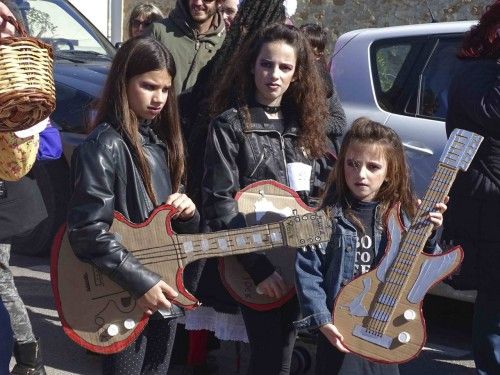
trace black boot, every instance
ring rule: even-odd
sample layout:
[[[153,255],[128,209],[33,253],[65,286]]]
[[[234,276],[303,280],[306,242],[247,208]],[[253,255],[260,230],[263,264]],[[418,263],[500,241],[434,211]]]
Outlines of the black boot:
[[[21,343],[15,343],[14,348],[14,356],[16,360],[16,364],[11,373],[11,375],[46,375],[45,369],[42,360],[40,349],[40,344],[38,338],[36,342]]]

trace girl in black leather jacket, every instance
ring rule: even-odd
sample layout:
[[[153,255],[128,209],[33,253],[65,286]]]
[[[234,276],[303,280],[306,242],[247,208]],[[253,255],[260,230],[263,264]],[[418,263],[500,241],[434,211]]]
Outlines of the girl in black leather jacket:
[[[213,108],[219,113],[210,126],[205,156],[205,171],[202,184],[204,226],[212,231],[245,226],[244,218],[238,214],[237,203],[234,198],[236,193],[253,182],[269,179],[275,180],[296,190],[307,203],[312,204],[322,191],[323,182],[328,172],[328,148],[324,122],[328,115],[323,84],[307,41],[297,28],[276,24],[259,31],[256,36],[237,53],[228,64],[228,69],[216,93]],[[257,311],[244,305],[240,305],[250,344],[251,354],[249,374],[288,374],[296,334],[291,323],[298,318],[298,303],[295,297],[279,307],[266,311]],[[265,255],[249,254],[238,258],[240,262],[251,277],[256,288],[265,295],[278,299],[286,293],[286,286],[281,276]],[[300,184],[292,171],[295,167],[306,176]]]
[[[118,51],[112,64],[102,96],[99,102],[92,132],[72,155],[71,176],[73,191],[69,206],[68,221],[69,240],[75,253],[81,260],[91,263],[125,289],[129,291],[146,314],[152,315],[146,327],[133,344],[116,354],[104,357],[103,365],[105,374],[167,374],[175,330],[176,319],[171,319],[181,313],[168,300],[176,298],[177,292],[163,281],[159,275],[147,269],[120,242],[120,238],[109,232],[115,210],[134,223],[144,222],[155,208],[163,203],[172,204],[178,211],[172,223],[175,232],[196,232],[199,224],[199,216],[193,203],[186,195],[179,193],[184,172],[183,146],[173,83],[176,71],[172,55],[158,42],[145,36],[128,40]]]

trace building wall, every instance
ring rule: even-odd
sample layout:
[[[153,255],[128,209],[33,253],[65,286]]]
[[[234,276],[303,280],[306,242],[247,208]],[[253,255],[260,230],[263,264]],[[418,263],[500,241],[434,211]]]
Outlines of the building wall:
[[[330,37],[334,40],[343,33],[354,29],[370,27],[380,27],[407,24],[431,22],[431,11],[436,21],[472,20],[477,18],[483,11],[486,5],[491,4],[494,0],[298,0],[298,9],[293,21],[298,25],[307,22],[318,23],[328,28]],[[167,12],[175,6],[175,0],[153,0],[149,2],[154,3]],[[124,23],[125,25],[131,8],[141,1],[135,0],[124,0]]]

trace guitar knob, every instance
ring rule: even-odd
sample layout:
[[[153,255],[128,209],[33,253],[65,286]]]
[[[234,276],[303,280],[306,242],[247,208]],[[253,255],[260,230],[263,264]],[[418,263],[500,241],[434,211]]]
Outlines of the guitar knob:
[[[411,309],[408,309],[404,311],[403,315],[406,321],[412,321],[416,319],[416,313],[415,311]]]
[[[411,338],[410,334],[407,332],[401,332],[398,336],[398,340],[400,343],[405,344],[409,342]]]
[[[116,336],[119,332],[119,328],[118,325],[115,324],[111,324],[107,329],[106,331],[109,336],[112,337]]]
[[[132,330],[136,325],[135,321],[132,319],[127,319],[123,322],[124,327],[128,330]]]

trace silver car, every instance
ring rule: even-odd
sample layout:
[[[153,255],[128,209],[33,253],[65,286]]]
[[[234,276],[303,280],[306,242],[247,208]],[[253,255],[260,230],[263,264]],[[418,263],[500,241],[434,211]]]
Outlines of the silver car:
[[[402,139],[411,168],[412,178],[417,193],[420,197],[425,191],[435,170],[446,141],[445,121],[447,109],[447,92],[450,81],[461,62],[455,55],[465,32],[474,25],[475,21],[462,21],[355,30],[342,35],[337,41],[332,57],[330,71],[346,114],[348,124],[360,116],[365,116],[391,127],[396,130]],[[431,293],[467,301],[474,301],[475,292],[456,291],[447,285],[439,284]]]

